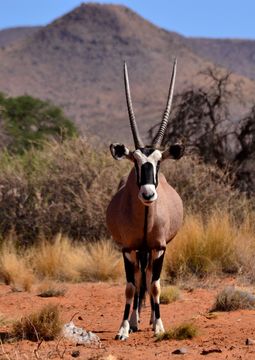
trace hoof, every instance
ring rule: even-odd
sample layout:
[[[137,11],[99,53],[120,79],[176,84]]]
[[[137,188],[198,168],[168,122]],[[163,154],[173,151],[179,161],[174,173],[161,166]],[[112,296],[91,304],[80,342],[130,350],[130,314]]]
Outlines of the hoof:
[[[124,335],[120,335],[118,333],[115,337],[115,341],[116,340],[124,341],[128,339],[128,337]]]
[[[140,320],[139,319],[139,315],[137,310],[134,310],[131,315],[129,323],[130,323],[130,329],[131,331],[129,332],[137,332],[139,328],[138,323],[139,325]]]
[[[129,322],[126,320],[124,320],[120,328],[118,333],[115,338],[117,340],[121,340],[121,341],[125,340],[129,337],[129,333],[130,327]]]
[[[137,326],[131,326],[129,331],[130,333],[134,332],[138,332],[139,330]]]
[[[165,332],[163,324],[161,319],[156,319],[155,323],[154,321],[153,331],[154,329],[154,334],[157,335],[161,333],[164,333]]]

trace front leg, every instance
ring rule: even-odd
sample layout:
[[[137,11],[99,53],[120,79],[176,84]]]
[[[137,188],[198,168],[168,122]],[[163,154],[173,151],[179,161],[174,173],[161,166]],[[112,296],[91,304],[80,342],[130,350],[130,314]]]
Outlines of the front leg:
[[[126,277],[127,282],[126,286],[126,290],[125,293],[126,301],[123,318],[120,328],[115,338],[115,339],[120,340],[126,340],[129,336],[130,328],[130,324],[128,320],[130,311],[130,309],[134,296],[136,288],[135,285],[135,270],[137,266],[137,256],[135,251],[127,252],[123,251],[123,255]]]
[[[153,328],[155,335],[159,334],[160,332],[164,332],[164,328],[160,315],[160,276],[162,269],[165,250],[152,250],[151,253],[150,270],[151,268],[151,284],[150,288],[151,302],[151,321],[153,325]]]

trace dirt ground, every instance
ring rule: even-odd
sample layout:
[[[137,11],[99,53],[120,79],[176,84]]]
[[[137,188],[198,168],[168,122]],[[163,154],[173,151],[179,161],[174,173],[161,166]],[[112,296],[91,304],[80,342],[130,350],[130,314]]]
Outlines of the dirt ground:
[[[171,340],[156,342],[149,324],[150,311],[148,298],[147,305],[143,310],[139,332],[131,334],[128,340],[124,342],[113,340],[120,324],[124,305],[124,284],[93,283],[65,284],[67,290],[64,296],[55,298],[42,298],[37,296],[36,291],[30,293],[24,292],[15,292],[8,286],[0,284],[0,315],[7,319],[6,324],[0,328],[1,332],[7,331],[12,326],[8,322],[37,310],[47,303],[59,304],[63,321],[68,323],[73,316],[74,324],[97,334],[101,340],[101,347],[78,346],[62,338],[57,341],[43,342],[39,344],[28,341],[20,341],[12,343],[0,343],[0,360],[41,359],[72,359],[77,354],[79,359],[105,359],[109,360],[122,359],[179,359],[195,360],[207,358],[212,359],[244,359],[251,360],[255,359],[255,345],[245,345],[246,338],[255,339],[255,310],[245,310],[226,313],[217,313],[216,317],[210,318],[207,313],[214,301],[217,291],[226,285],[223,281],[215,286],[206,288],[198,288],[186,290],[181,290],[181,299],[169,305],[161,305],[161,313],[165,328],[187,321],[193,321],[199,329],[199,335],[192,340],[176,341]],[[185,355],[173,355],[172,351],[185,347],[187,351]],[[206,356],[202,354],[203,350],[210,351]]]

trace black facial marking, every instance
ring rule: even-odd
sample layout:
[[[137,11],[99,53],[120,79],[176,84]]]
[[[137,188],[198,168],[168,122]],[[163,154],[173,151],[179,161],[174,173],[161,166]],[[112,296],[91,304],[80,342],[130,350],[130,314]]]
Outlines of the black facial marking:
[[[156,173],[154,176],[154,168],[151,162],[148,161],[141,165],[141,169],[140,179],[139,176],[139,166],[137,160],[134,160],[136,170],[137,178],[137,184],[140,188],[143,185],[150,184],[155,185],[156,188],[158,185],[158,174],[160,163],[160,161],[157,162],[156,167]],[[151,155],[155,150],[156,149],[150,148],[140,148],[141,153],[145,155],[147,157]]]
[[[152,282],[155,281],[159,280],[163,264],[163,262],[165,251],[161,256],[153,261],[152,272]]]
[[[159,160],[156,166],[156,181],[155,186],[157,189],[158,183],[158,174],[160,165],[160,161]]]
[[[151,163],[147,162],[141,166],[141,178],[140,183],[141,187],[143,185],[150,184],[154,184],[154,172],[153,165]]]
[[[139,168],[137,160],[134,160],[135,167],[136,171],[137,179],[137,184],[140,188],[139,170]]]
[[[140,150],[144,155],[148,157],[150,155],[156,150],[152,148],[141,148]]]

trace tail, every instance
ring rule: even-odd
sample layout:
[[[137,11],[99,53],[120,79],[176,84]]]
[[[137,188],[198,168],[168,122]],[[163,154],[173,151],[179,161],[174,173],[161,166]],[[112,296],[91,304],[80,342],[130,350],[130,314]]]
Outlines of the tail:
[[[139,314],[141,310],[141,308],[145,303],[146,293],[147,289],[146,282],[146,269],[148,262],[148,257],[149,255],[147,251],[145,250],[141,250],[143,251],[139,251],[139,260],[141,268],[141,272],[142,276],[141,279],[141,283],[139,297]]]

